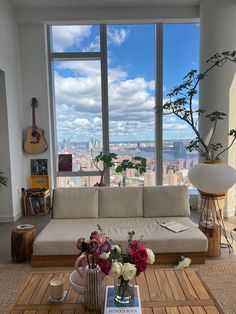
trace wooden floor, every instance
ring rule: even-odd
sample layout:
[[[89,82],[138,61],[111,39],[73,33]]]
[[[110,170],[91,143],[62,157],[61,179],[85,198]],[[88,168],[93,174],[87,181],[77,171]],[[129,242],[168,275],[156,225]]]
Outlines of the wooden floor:
[[[180,270],[167,269],[163,270],[153,268],[146,271],[136,278],[135,282],[139,285],[141,300],[143,314],[199,314],[212,314],[223,313],[203,283],[194,269]],[[9,313],[14,314],[30,314],[61,313],[65,314],[74,313],[85,313],[83,303],[81,303],[81,297],[71,289],[69,282],[69,272],[33,272],[19,293],[12,308]],[[63,277],[65,283],[64,288],[68,293],[64,303],[58,304],[52,304],[47,302],[49,295],[49,282],[51,278],[58,275]],[[107,277],[104,284],[112,284],[114,279]]]

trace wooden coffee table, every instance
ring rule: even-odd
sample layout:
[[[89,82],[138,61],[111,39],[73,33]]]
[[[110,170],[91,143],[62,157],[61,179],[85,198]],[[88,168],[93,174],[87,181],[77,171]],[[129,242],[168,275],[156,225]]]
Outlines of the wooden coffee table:
[[[180,314],[178,313],[187,314],[210,314],[223,313],[219,306],[194,269],[178,270],[168,269],[164,270],[156,269],[148,269],[145,273],[141,273],[135,280],[139,286],[140,290],[142,309],[143,314]],[[9,313],[14,314],[30,314],[61,313],[65,314],[76,313],[85,313],[83,303],[81,303],[81,298],[70,286],[69,280],[70,272],[32,272],[30,276],[22,288]],[[46,302],[49,296],[49,281],[56,276],[60,276],[64,278],[65,283],[64,288],[68,293],[64,303],[54,304]],[[113,280],[109,277],[105,279],[107,284],[112,284]]]

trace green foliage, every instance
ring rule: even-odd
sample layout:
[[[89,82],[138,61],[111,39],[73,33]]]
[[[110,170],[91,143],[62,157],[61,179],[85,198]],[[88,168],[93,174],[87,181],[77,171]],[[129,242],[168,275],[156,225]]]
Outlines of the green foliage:
[[[134,169],[140,174],[142,174],[146,172],[147,160],[146,158],[141,157],[137,156],[136,156],[131,159],[132,160],[125,159],[117,166],[115,170],[117,173],[121,173],[126,171],[128,169]]]
[[[193,108],[193,97],[198,94],[198,88],[200,81],[206,78],[212,69],[222,67],[224,64],[229,62],[236,63],[236,51],[231,52],[225,51],[226,52],[216,53],[206,61],[212,65],[203,73],[198,73],[197,70],[192,70],[186,74],[181,84],[173,89],[168,95],[170,100],[163,104],[160,108],[164,115],[168,115],[173,114],[188,124],[192,129],[196,136],[195,140],[191,140],[187,148],[190,151],[195,150],[207,160],[215,160],[219,159],[219,156],[229,149],[233,144],[236,138],[236,130],[234,129],[229,131],[228,135],[232,137],[232,140],[228,147],[224,148],[221,143],[213,143],[214,135],[217,127],[217,123],[222,120],[227,116],[224,112],[215,111],[206,115],[206,111],[201,109],[195,110]],[[203,114],[212,124],[212,133],[208,142],[205,141],[198,130],[198,125],[199,119]]]
[[[113,153],[105,154],[104,155],[101,151],[100,154],[96,156],[94,157],[96,158],[92,158],[93,162],[95,166],[99,171],[100,175],[100,182],[96,184],[99,186],[103,186],[104,184],[103,179],[104,181],[104,176],[105,170],[111,168],[109,167],[115,166],[115,161],[113,161],[117,159],[117,154]],[[99,165],[100,162],[102,162],[103,168],[100,168]]]
[[[1,186],[5,186],[6,187],[7,186],[8,178],[5,176],[4,175],[2,171],[0,171],[0,189],[1,187]]]

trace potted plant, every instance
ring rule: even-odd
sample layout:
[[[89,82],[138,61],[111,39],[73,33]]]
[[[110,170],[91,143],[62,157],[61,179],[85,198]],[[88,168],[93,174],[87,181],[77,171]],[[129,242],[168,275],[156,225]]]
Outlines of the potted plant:
[[[98,170],[100,174],[100,182],[95,184],[95,186],[100,186],[98,187],[105,186],[104,182],[104,178],[105,170],[113,166],[115,166],[115,164],[114,160],[118,159],[117,158],[117,154],[114,153],[104,154],[101,152],[99,152],[101,153],[93,158],[92,156],[92,158],[94,165]],[[101,162],[102,164],[102,169],[101,166]]]
[[[116,173],[121,173],[123,178],[123,186],[125,186],[125,182],[126,172],[127,169],[134,169],[140,174],[142,174],[146,172],[147,159],[139,156],[136,156],[131,159],[132,160],[126,159],[125,159],[115,168]]]
[[[5,177],[2,171],[0,171],[0,188],[3,186],[7,187],[5,186],[7,186],[7,182],[8,180],[6,176]]]
[[[182,83],[174,88],[168,95],[170,100],[163,104],[162,108],[164,115],[168,115],[173,114],[188,124],[196,135],[196,138],[190,141],[189,145],[186,147],[189,151],[196,150],[205,160],[209,161],[220,160],[220,156],[232,146],[236,138],[236,131],[234,128],[227,133],[232,139],[231,143],[227,147],[223,148],[222,144],[214,141],[214,137],[218,122],[224,119],[227,115],[223,112],[215,111],[210,113],[206,113],[206,110],[199,109],[195,110],[193,108],[193,102],[194,96],[198,94],[198,87],[200,82],[207,77],[210,71],[215,68],[220,68],[225,64],[231,62],[236,63],[236,51],[231,52],[227,51],[221,53],[217,53],[207,60],[210,65],[204,73],[198,73],[197,70],[192,70],[185,75]],[[213,124],[212,131],[210,138],[207,142],[203,138],[198,129],[198,123],[201,115],[206,115],[204,117],[210,121],[208,122]]]
[[[225,164],[220,164],[220,158],[223,153],[230,149],[236,138],[236,130],[232,129],[226,132],[232,139],[229,145],[225,148],[220,142],[215,142],[214,137],[218,123],[227,116],[224,112],[215,111],[207,114],[206,110],[198,109],[194,110],[193,105],[194,96],[198,94],[198,87],[200,82],[208,77],[209,72],[216,68],[220,68],[227,63],[236,63],[236,51],[224,51],[226,52],[216,53],[206,61],[211,65],[202,73],[198,73],[195,69],[188,72],[184,78],[182,83],[174,88],[167,96],[169,96],[169,100],[160,107],[165,115],[173,114],[188,124],[196,135],[196,138],[190,141],[189,145],[186,147],[189,151],[196,150],[205,160],[205,164],[199,164],[190,169],[189,176],[190,182],[201,191],[208,193],[225,193],[236,181],[235,169]],[[202,115],[212,124],[212,131],[209,139],[205,140],[198,130],[198,124],[199,120]]]

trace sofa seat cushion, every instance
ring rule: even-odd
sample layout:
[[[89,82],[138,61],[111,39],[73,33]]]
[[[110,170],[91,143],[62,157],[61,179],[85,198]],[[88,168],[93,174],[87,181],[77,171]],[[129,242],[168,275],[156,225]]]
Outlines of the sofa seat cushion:
[[[169,217],[178,216],[186,216],[186,217],[190,216],[190,208],[188,191],[187,186],[146,186],[143,188],[144,210],[144,217],[162,217],[171,216]]]
[[[77,188],[73,187],[71,188],[55,188],[53,196],[53,218],[98,218],[98,187],[84,188]]]
[[[191,228],[185,231],[177,233],[172,232],[160,226],[156,218],[128,218],[124,219],[120,218],[77,219],[52,219],[49,223],[37,237],[34,242],[33,247],[33,255],[70,255],[78,254],[78,250],[76,248],[76,241],[81,237],[88,239],[91,232],[97,229],[97,224],[100,224],[107,236],[111,238],[114,242],[124,246],[127,244],[127,237],[128,231],[134,230],[136,234],[135,238],[137,239],[143,235],[145,245],[156,253],[170,253],[193,252],[207,252],[207,239],[205,236],[189,218],[185,217],[165,217],[160,219],[162,221],[168,221],[175,220],[191,227]]]
[[[99,210],[99,217],[111,218],[132,217],[143,217],[143,191],[142,187],[103,187],[99,189],[99,195],[98,199],[99,205],[98,204]]]

